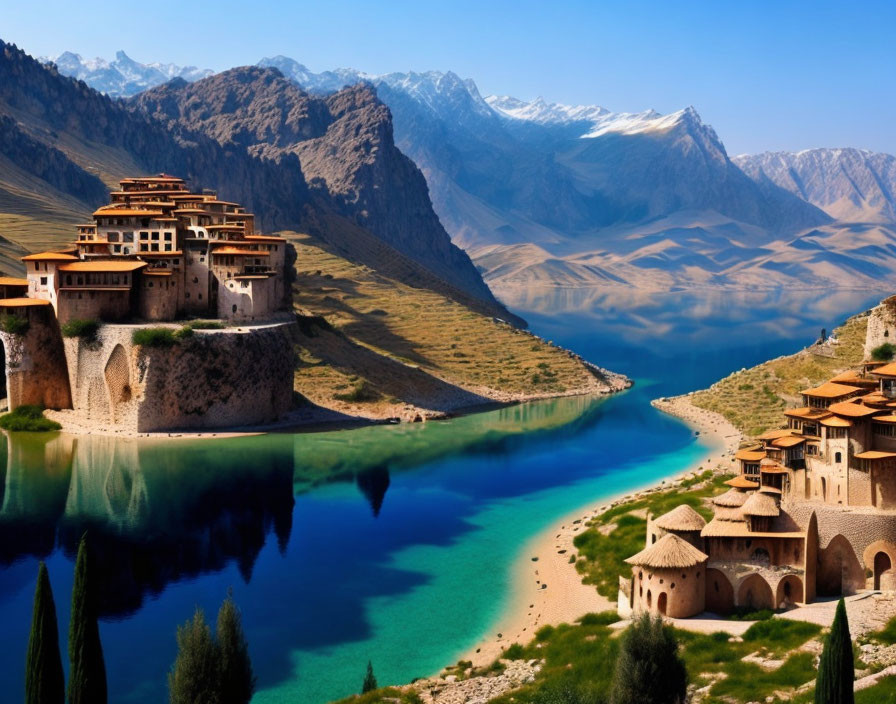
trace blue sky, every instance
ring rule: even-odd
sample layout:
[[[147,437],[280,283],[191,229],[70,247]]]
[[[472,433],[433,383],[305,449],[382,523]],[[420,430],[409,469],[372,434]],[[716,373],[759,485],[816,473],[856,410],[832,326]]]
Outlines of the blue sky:
[[[896,2],[811,2],[739,0],[612,2],[442,1],[415,0],[289,2],[282,0],[156,3],[44,0],[40,3],[0,0],[0,37],[35,55],[56,54],[67,49],[88,56],[112,57],[119,47],[139,61],[165,61],[221,69],[255,62],[262,57],[285,53],[316,71],[348,65],[370,72],[439,69],[474,78],[483,93],[505,93],[529,100],[539,95],[556,102],[598,104],[620,112],[653,108],[666,113],[692,104],[716,129],[731,154],[776,149],[796,150],[816,146],[854,146],[896,153],[894,70],[896,66]]]

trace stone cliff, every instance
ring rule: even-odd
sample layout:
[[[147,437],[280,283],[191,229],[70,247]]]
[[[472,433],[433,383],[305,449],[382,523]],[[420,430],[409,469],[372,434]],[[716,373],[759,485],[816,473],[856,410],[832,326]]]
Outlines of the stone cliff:
[[[147,347],[134,344],[132,338],[136,325],[104,325],[95,340],[65,339],[65,354],[74,410],[48,414],[68,428],[102,429],[106,432],[138,433],[176,430],[243,427],[273,422],[290,409],[293,391],[293,357],[291,339],[291,323],[200,331],[170,347]]]

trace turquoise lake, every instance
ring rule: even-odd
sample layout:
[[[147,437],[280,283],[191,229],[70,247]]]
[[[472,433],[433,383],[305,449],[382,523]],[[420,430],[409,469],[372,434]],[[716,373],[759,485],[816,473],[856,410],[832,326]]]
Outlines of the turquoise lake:
[[[20,700],[35,576],[40,558],[48,563],[62,630],[67,627],[73,553],[85,529],[99,557],[103,610],[101,628],[112,702],[166,702],[166,674],[175,656],[174,630],[200,605],[211,619],[230,587],[242,611],[259,685],[254,702],[326,702],[358,691],[369,659],[381,684],[400,683],[438,671],[492,630],[508,601],[513,564],[527,541],[559,517],[585,505],[682,471],[709,451],[688,427],[651,409],[650,399],[700,388],[737,369],[799,348],[880,297],[863,294],[788,296],[699,297],[670,294],[657,300],[603,301],[599,310],[559,306],[548,313],[524,313],[533,330],[637,381],[635,388],[609,399],[559,399],[506,408],[435,423],[213,440],[131,441],[58,435],[0,437],[0,606],[1,690]]]

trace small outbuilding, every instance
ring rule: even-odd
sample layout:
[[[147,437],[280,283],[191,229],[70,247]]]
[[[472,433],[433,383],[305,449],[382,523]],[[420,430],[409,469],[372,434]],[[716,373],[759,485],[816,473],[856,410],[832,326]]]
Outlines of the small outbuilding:
[[[625,561],[632,566],[631,607],[634,613],[647,612],[677,618],[686,618],[702,612],[705,602],[705,571],[708,555],[677,535],[668,532],[656,542]]]

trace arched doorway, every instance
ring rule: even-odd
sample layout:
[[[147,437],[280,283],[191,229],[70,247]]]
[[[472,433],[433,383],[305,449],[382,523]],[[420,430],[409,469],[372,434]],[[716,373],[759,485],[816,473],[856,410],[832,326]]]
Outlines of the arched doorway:
[[[842,534],[834,537],[825,549],[820,551],[816,579],[816,586],[819,595],[831,595],[852,594],[865,587],[865,573],[849,541]]]
[[[881,589],[881,575],[892,568],[892,563],[888,554],[884,552],[879,552],[875,554],[873,566],[874,566],[874,589]]]
[[[667,608],[667,595],[664,591],[658,596],[657,605],[657,609],[660,614],[665,615]]]
[[[724,574],[719,570],[710,568],[706,570],[705,604],[708,611],[715,613],[724,614],[730,612],[734,606],[734,597],[733,588],[730,582]]]
[[[802,581],[796,575],[787,575],[779,583],[777,587],[776,598],[776,608],[785,608],[804,601],[804,593]]]
[[[775,607],[771,588],[765,580],[757,574],[753,574],[748,577],[742,582],[738,591],[738,605],[752,609],[772,609]]]

